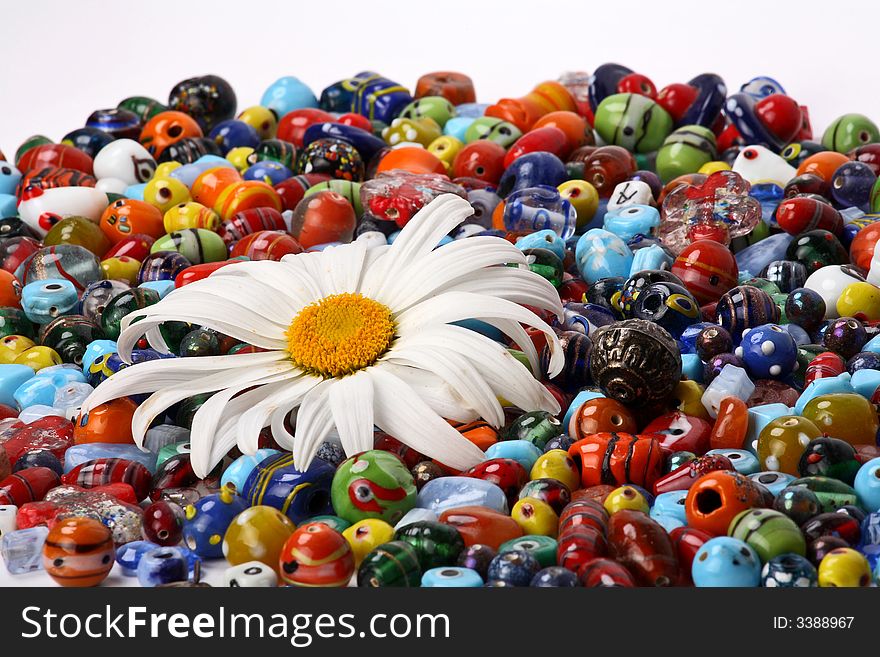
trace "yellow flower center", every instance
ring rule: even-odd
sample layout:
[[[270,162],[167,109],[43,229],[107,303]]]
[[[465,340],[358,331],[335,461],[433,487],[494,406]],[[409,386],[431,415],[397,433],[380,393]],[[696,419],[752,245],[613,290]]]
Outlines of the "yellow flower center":
[[[292,361],[302,369],[327,378],[342,376],[370,366],[389,348],[395,332],[395,326],[388,308],[381,304],[359,294],[346,293],[329,296],[302,309],[292,322],[286,333],[289,354]]]

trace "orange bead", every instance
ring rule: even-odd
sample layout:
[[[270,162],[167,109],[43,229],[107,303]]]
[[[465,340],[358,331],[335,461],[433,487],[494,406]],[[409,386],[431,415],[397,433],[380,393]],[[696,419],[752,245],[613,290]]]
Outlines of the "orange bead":
[[[144,126],[139,137],[139,141],[155,158],[159,158],[164,150],[169,146],[185,138],[203,137],[203,133],[197,122],[186,113],[170,110],[155,114]]]
[[[532,130],[547,126],[555,127],[563,131],[567,138],[570,150],[572,150],[588,143],[592,142],[592,132],[587,123],[586,119],[575,112],[571,111],[553,111],[538,119],[533,126]]]
[[[417,174],[439,174],[445,176],[446,170],[441,160],[424,148],[414,147],[401,147],[389,151],[381,160],[377,169],[377,173],[385,172],[397,169]]]
[[[269,185],[261,181],[249,181],[236,182],[228,186],[221,192],[212,208],[220,217],[225,222],[237,213],[256,208],[272,208],[280,212],[282,208],[281,200],[277,192]]]
[[[291,234],[306,248],[333,242],[350,242],[356,226],[357,220],[353,207],[342,195],[330,190],[324,190],[304,198],[297,206],[291,222]]]
[[[715,471],[698,478],[689,489],[685,502],[685,510],[688,526],[705,531],[714,536],[723,536],[727,534],[728,528],[733,518],[741,512],[751,508],[765,506],[763,493],[756,483],[747,477],[736,472],[722,471]]]
[[[0,270],[0,306],[5,307],[9,307],[20,308],[22,285],[13,274],[5,270]]]
[[[146,202],[133,199],[118,199],[109,205],[104,211],[99,221],[99,225],[104,234],[115,244],[136,234],[144,234],[154,238],[161,237],[165,232],[162,212],[156,207]]]
[[[577,441],[568,450],[569,454],[581,471],[581,484],[586,487],[602,484],[632,484],[650,488],[661,475],[664,458],[662,450],[653,436],[642,436],[629,433],[597,433]]]
[[[518,99],[502,99],[495,104],[488,107],[485,112],[486,116],[494,117],[512,123],[523,132],[529,131],[537,120],[548,113],[555,111],[575,111],[577,106],[570,92],[560,83],[553,81],[545,81],[536,86],[530,94]]]
[[[710,438],[710,449],[743,449],[749,425],[748,418],[748,408],[744,401],[732,396],[721,400],[718,413]]]
[[[498,432],[482,419],[467,423],[462,423],[450,422],[456,429],[460,433],[484,452],[492,445],[498,442]]]
[[[78,417],[74,430],[74,440],[75,444],[96,443],[134,444],[131,428],[132,418],[137,406],[129,397],[123,397],[94,407],[87,415]]]
[[[458,530],[466,546],[477,544],[487,545],[497,550],[501,544],[509,540],[520,537],[524,534],[518,523],[511,517],[488,508],[479,506],[463,506],[444,511],[440,516],[439,521],[452,526]]]
[[[624,406],[615,400],[606,398],[599,398],[589,400],[579,407],[570,420],[568,431],[572,438],[579,440],[593,434],[605,432],[615,432],[635,433],[638,429],[638,424],[633,414]]]
[[[195,180],[191,188],[191,193],[193,200],[209,208],[213,207],[224,190],[232,184],[243,181],[237,169],[229,167],[217,167],[203,172]]]
[[[875,222],[858,231],[852,241],[850,247],[850,257],[852,264],[864,270],[869,270],[877,242],[880,238],[880,222]]]
[[[114,564],[115,548],[110,530],[98,520],[86,517],[71,517],[56,522],[48,534],[43,549],[43,566],[52,579],[60,585],[66,587],[86,587],[97,586],[106,578]]]
[[[797,175],[800,176],[808,173],[816,175],[830,183],[834,173],[838,167],[850,160],[846,155],[832,151],[821,151],[803,160],[797,170]]]

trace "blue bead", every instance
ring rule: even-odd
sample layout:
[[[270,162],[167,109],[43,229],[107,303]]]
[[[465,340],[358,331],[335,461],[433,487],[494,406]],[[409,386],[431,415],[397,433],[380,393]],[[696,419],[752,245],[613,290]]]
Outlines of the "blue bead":
[[[212,494],[199,499],[193,504],[186,507],[182,531],[184,544],[197,555],[204,558],[219,558],[223,556],[222,547],[222,539],[233,519],[248,507],[247,500],[225,488],[219,493]]]
[[[136,576],[139,562],[144,554],[161,546],[150,541],[142,540],[130,542],[122,545],[116,550],[116,562],[121,568],[123,574],[131,577]]]
[[[25,382],[34,377],[35,373],[33,369],[26,365],[8,364],[0,364],[0,403],[5,404],[14,408],[17,406],[14,396],[15,391]]]
[[[77,369],[75,365],[59,365],[41,369],[34,377],[26,381],[17,388],[13,395],[20,409],[35,405],[41,405],[52,406],[57,392],[71,383],[85,383],[85,375]]]
[[[792,335],[778,325],[772,324],[766,324],[747,329],[740,344],[735,350],[735,354],[743,360],[745,367],[752,379],[782,378],[786,377],[792,373],[797,363],[797,345]]]
[[[654,518],[661,515],[673,517],[686,524],[685,501],[688,491],[686,490],[663,492],[656,496],[654,503],[650,510],[650,516]]]
[[[458,117],[474,119],[479,118],[485,115],[485,111],[488,109],[489,105],[485,103],[472,102],[474,103],[464,103],[456,106],[456,113]]]
[[[542,569],[533,577],[529,585],[532,587],[551,587],[555,588],[564,587],[576,587],[580,585],[576,574],[572,571],[566,568],[558,566],[551,566]]]
[[[60,476],[64,473],[64,469],[59,459],[51,451],[45,450],[36,450],[26,452],[19,457],[13,467],[12,471],[17,472],[32,467],[45,467],[52,470]]]
[[[616,208],[607,212],[604,217],[603,228],[621,237],[624,241],[628,241],[637,235],[652,235],[660,225],[660,215],[657,209],[648,205],[631,204]]]
[[[97,360],[103,356],[118,352],[117,342],[110,340],[94,340],[88,344],[82,358],[82,370],[87,377],[89,373],[89,367]]]
[[[155,281],[146,281],[139,284],[138,287],[153,290],[159,294],[160,299],[165,297],[169,293],[175,289],[175,282],[172,280],[159,280]]]
[[[633,254],[625,242],[619,237],[603,229],[590,229],[579,238],[575,251],[575,258],[578,271],[587,283],[593,284],[600,279],[618,276],[625,278],[629,275]]]
[[[22,176],[21,172],[11,163],[6,161],[0,161],[0,194],[9,195],[14,195],[18,184]],[[14,216],[15,212],[11,215],[4,216]]]
[[[0,541],[0,553],[8,571],[14,575],[43,569],[43,548],[49,529],[43,525],[29,528],[16,530],[4,533]]]
[[[507,514],[508,510],[506,495],[500,487],[491,482],[485,480],[462,476],[450,476],[435,479],[430,481],[422,487],[418,494],[416,507],[428,509],[438,516],[448,509],[464,506],[483,506]]]
[[[287,76],[278,79],[265,90],[259,104],[274,111],[279,118],[296,109],[309,108],[315,108],[319,106],[317,98],[310,88],[294,76]]]
[[[758,587],[761,581],[761,561],[754,549],[743,541],[730,537],[715,537],[703,544],[696,553],[692,566],[692,579],[696,587]]]
[[[868,369],[861,369],[853,372],[850,383],[858,394],[870,400],[880,385],[880,370]]]
[[[505,200],[503,216],[504,228],[514,232],[524,232],[550,230],[559,236],[564,240],[574,234],[576,222],[576,211],[568,200],[562,196],[555,187],[538,184],[531,186],[517,189],[509,194]]]
[[[861,525],[861,545],[880,545],[880,512],[872,512],[867,514]]]
[[[501,582],[513,586],[528,586],[540,569],[539,563],[535,557],[523,550],[512,550],[495,556],[490,563],[487,572],[487,582]]]
[[[474,588],[483,586],[483,581],[479,574],[475,570],[468,568],[452,566],[446,566],[429,569],[422,575],[421,586],[427,588],[440,588],[444,587],[465,588]]]
[[[224,471],[221,477],[221,487],[231,483],[235,490],[243,490],[247,479],[251,472],[256,468],[257,464],[264,460],[270,456],[281,454],[279,450],[265,448],[257,450],[254,455],[244,455],[238,458],[229,465]]]
[[[137,566],[137,577],[141,587],[152,587],[175,582],[185,581],[188,576],[188,565],[186,557],[180,549],[173,547],[158,547],[142,554]]]
[[[814,587],[818,586],[818,575],[816,569],[811,562],[802,556],[792,553],[786,553],[772,558],[764,566],[761,573],[762,585],[767,588],[791,588]]]
[[[197,177],[206,171],[213,168],[222,167],[234,169],[234,165],[224,158],[212,155],[204,155],[194,162],[183,165],[171,171],[168,176],[183,182],[186,186],[191,188]]]
[[[65,453],[65,473],[81,464],[99,458],[120,458],[140,463],[152,473],[156,471],[156,453],[143,451],[135,445],[108,443],[85,443],[71,446]]]
[[[666,532],[670,532],[679,527],[685,526],[686,522],[682,521],[679,517],[666,514],[656,514],[651,516],[651,518],[660,525],[661,525]]]
[[[303,143],[304,147],[320,139],[331,138],[343,141],[354,147],[365,162],[369,161],[379,152],[387,147],[386,143],[380,138],[367,131],[357,127],[338,123],[319,123],[308,127],[303,136]]]
[[[271,160],[262,160],[250,166],[243,172],[242,177],[245,180],[253,180],[262,182],[274,186],[289,178],[293,177],[293,173],[288,167],[281,163]]]
[[[495,443],[486,450],[486,459],[499,458],[510,458],[515,460],[521,464],[529,472],[542,453],[540,449],[530,442],[526,440],[508,440]]]
[[[770,263],[776,260],[785,260],[787,247],[795,237],[787,233],[779,233],[768,237],[738,252],[735,256],[740,275],[749,278],[756,276]]]
[[[0,194],[0,213],[5,217],[12,217],[17,216],[17,202],[18,200],[16,196],[11,194]]]
[[[465,141],[465,135],[469,126],[474,122],[475,118],[462,116],[457,116],[449,119],[443,127],[443,134],[453,137],[464,143]]]
[[[810,344],[812,340],[808,332],[798,325],[793,323],[791,323],[782,325],[782,328],[791,335],[797,345],[803,345]]]
[[[146,187],[146,183],[139,183],[137,184],[129,185],[125,190],[123,196],[126,198],[136,200],[143,201]]]
[[[822,395],[840,393],[854,393],[856,392],[851,383],[851,375],[845,372],[835,377],[830,377],[813,380],[803,391],[794,406],[795,414],[802,415],[805,407],[814,398]]]
[[[861,466],[856,475],[853,487],[857,493],[860,504],[863,508],[873,513],[874,512],[880,511],[880,458],[874,458]]]
[[[641,271],[648,270],[668,270],[674,262],[672,258],[661,246],[652,243],[651,245],[635,250],[633,258],[628,276],[631,277]]]
[[[752,452],[742,449],[734,449],[727,448],[723,449],[717,449],[709,450],[705,455],[720,455],[725,456],[730,460],[733,465],[735,470],[741,474],[748,475],[754,474],[761,471],[760,465],[758,459]]]
[[[515,244],[518,249],[525,250],[535,248],[542,248],[550,250],[562,260],[565,258],[565,241],[555,232],[549,229],[545,229],[529,234],[518,239]]]
[[[797,479],[794,476],[786,473],[774,471],[764,471],[750,474],[749,478],[767,488],[775,498],[791,481]]]
[[[31,321],[38,324],[47,324],[58,317],[75,312],[78,306],[79,300],[77,289],[71,281],[64,279],[49,278],[35,281],[24,286],[22,290],[21,303],[22,310]]]
[[[755,455],[757,452],[757,440],[763,428],[773,420],[779,417],[795,414],[792,409],[780,403],[773,403],[748,408],[748,430],[745,443],[745,447]]]
[[[568,178],[564,163],[557,156],[547,152],[532,152],[518,158],[507,167],[498,184],[498,195],[505,199],[511,193],[540,185],[556,188]]]
[[[869,340],[862,348],[862,351],[867,351],[875,353],[880,353],[880,335],[877,335]]]
[[[681,355],[682,363],[682,372],[683,378],[701,383],[703,382],[705,370],[704,366],[698,355],[694,353],[684,353]]]
[[[295,468],[291,454],[281,454],[268,456],[252,470],[240,491],[242,496],[252,505],[260,504],[270,506],[280,510],[293,522],[298,525],[311,516],[333,514],[330,492],[335,468],[320,459],[314,459],[305,472]]]
[[[241,147],[245,147],[256,148],[260,142],[260,138],[255,128],[241,120],[233,119],[229,119],[218,123],[211,129],[208,138],[215,142],[219,147],[224,155],[234,148]]]

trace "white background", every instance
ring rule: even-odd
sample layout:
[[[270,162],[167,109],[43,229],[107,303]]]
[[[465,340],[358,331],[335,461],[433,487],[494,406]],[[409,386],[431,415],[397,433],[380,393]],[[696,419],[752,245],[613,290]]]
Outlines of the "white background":
[[[880,87],[876,80],[880,3],[868,0],[777,2],[770,0],[637,1],[633,0],[570,1],[554,0],[492,2],[455,0],[287,1],[96,0],[4,1],[0,17],[0,147],[10,159],[24,138],[38,132],[57,140],[82,124],[94,109],[114,107],[126,95],[147,95],[164,102],[176,81],[210,72],[228,79],[238,94],[239,109],[258,103],[265,88],[282,75],[296,75],[316,91],[362,70],[375,70],[412,89],[421,74],[437,70],[459,70],[473,77],[480,102],[524,95],[537,83],[568,70],[591,70],[613,60],[649,76],[659,88],[671,82],[685,82],[702,71],[722,74],[732,91],[757,74],[778,78],[791,96],[809,107],[817,139],[830,120],[845,112],[861,112],[880,122]],[[0,585],[52,585],[44,572],[13,579],[0,567]],[[223,567],[209,569],[208,579],[216,584]],[[115,575],[108,583],[134,584]]]
[[[251,0],[6,0],[0,13],[0,147],[10,159],[25,137],[38,132],[57,140],[83,123],[94,109],[113,107],[127,95],[147,95],[166,103],[171,86],[187,77],[211,73],[227,78],[238,93],[239,109],[258,103],[265,88],[281,75],[297,75],[318,94],[325,86],[365,69],[374,70],[412,89],[422,73],[445,69],[467,72],[474,80],[480,102],[524,95],[537,83],[568,70],[591,70],[613,60],[649,76],[659,88],[670,82],[685,82],[702,71],[722,74],[732,91],[757,74],[778,78],[791,96],[809,107],[817,137],[838,114],[860,111],[880,123],[880,87],[876,79],[880,3],[875,1],[681,0],[434,0]]]

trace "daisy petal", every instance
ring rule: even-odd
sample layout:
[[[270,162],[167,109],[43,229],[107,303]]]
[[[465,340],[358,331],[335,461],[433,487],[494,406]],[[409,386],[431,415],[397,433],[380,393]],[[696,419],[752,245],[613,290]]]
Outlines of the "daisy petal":
[[[333,427],[333,418],[329,402],[329,389],[339,381],[335,379],[325,379],[312,388],[303,398],[297,418],[293,456],[298,469],[304,470],[310,460],[305,457],[316,450]],[[275,425],[273,417],[273,430]]]
[[[270,424],[272,414],[281,407],[289,409],[300,403],[309,390],[319,383],[321,379],[311,375],[305,374],[294,380],[286,382],[284,386],[266,395],[263,399],[241,414],[238,420],[238,446],[244,454],[254,454],[258,448],[258,440],[262,428]]]
[[[493,320],[497,318],[517,321],[540,330],[547,336],[547,342],[551,351],[548,373],[551,378],[560,372],[564,364],[564,355],[557,336],[552,328],[531,311],[513,302],[492,296],[453,291],[444,293],[421,302],[396,316],[400,335],[416,332],[427,324],[449,323],[469,319]]]
[[[460,399],[446,382],[432,372],[419,369],[413,367],[400,365],[384,360],[379,366],[393,374],[404,382],[436,413],[441,417],[460,422],[469,422],[478,418],[479,414],[468,406],[462,405]]]
[[[226,266],[213,273],[209,278],[243,277],[256,279],[283,295],[291,297],[297,307],[301,307],[309,304],[321,298],[320,288],[299,268],[286,261],[280,262],[267,260],[246,262]]]
[[[345,453],[350,456],[373,448],[374,438],[374,394],[372,380],[364,369],[356,374],[339,379],[329,390],[329,404],[333,419]],[[313,455],[306,454],[305,467]]]
[[[285,354],[278,352],[261,352],[259,353],[230,355],[207,357],[171,358],[148,361],[122,369],[101,383],[83,403],[81,412],[85,413],[99,405],[116,398],[146,393],[204,376],[206,372],[232,370],[242,367],[263,366],[286,360]]]
[[[483,460],[484,455],[482,451],[431,410],[411,389],[408,385],[380,365],[366,370],[373,379],[375,395],[375,422],[382,430],[413,449],[456,470],[466,470]]]
[[[210,276],[171,292],[164,300],[174,300],[185,295],[190,300],[195,293],[211,295],[225,302],[245,307],[280,325],[288,325],[293,317],[300,308],[299,304],[295,303],[289,293],[279,294],[271,287],[252,277],[236,276],[216,277]]]
[[[515,267],[498,266],[484,269],[477,275],[471,275],[451,281],[443,289],[435,292],[457,291],[494,296],[522,304],[536,307],[551,311],[561,320],[563,316],[563,310],[557,290],[544,278],[527,269]]]

